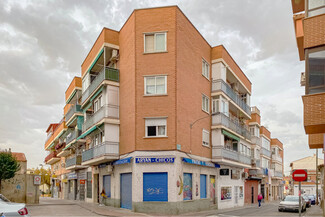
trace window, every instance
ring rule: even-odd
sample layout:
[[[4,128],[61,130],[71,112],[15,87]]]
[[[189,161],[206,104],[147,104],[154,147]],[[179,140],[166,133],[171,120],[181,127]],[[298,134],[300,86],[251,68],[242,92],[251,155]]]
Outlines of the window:
[[[325,13],[325,0],[309,0],[308,3],[308,17],[319,15]]]
[[[166,118],[147,118],[145,121],[146,133],[146,137],[162,137],[167,136],[166,133]]]
[[[93,109],[94,113],[98,111],[102,106],[102,95],[101,95],[96,99],[94,100],[93,105]]]
[[[242,199],[243,199],[243,192],[244,194],[243,190],[243,186],[239,186],[239,198]]]
[[[262,168],[269,168],[269,160],[265,159],[267,158],[262,158]]]
[[[192,174],[190,173],[184,173],[183,176],[183,200],[192,200]]]
[[[208,146],[209,148],[210,135],[209,131],[208,131],[204,129],[202,131],[202,145],[204,146]]]
[[[167,94],[167,76],[148,76],[144,78],[145,80],[145,95],[156,95]]]
[[[262,147],[270,151],[270,141],[263,137],[262,138]]]
[[[220,97],[218,96],[219,97],[214,97],[212,100],[212,111],[213,113],[217,113],[220,112],[229,117],[229,104],[227,100],[221,96]]]
[[[88,86],[89,88],[90,82],[90,76],[88,72],[84,77],[82,81],[82,94],[86,89],[87,91]]]
[[[221,200],[231,200],[232,196],[232,187],[221,187]]]
[[[203,58],[202,60],[202,75],[208,79],[209,81],[209,65]]]
[[[166,40],[167,34],[166,32],[163,32],[159,33],[153,33],[145,34],[144,37],[145,42],[144,45],[145,46],[144,49],[145,53],[162,52],[167,51]]]
[[[325,92],[325,47],[321,47],[323,48],[318,48],[314,49],[310,52],[311,51],[308,51],[308,55],[306,67],[307,67],[307,79],[308,83],[306,87],[306,94],[312,94],[316,93]]]
[[[212,103],[212,113],[216,113],[219,112],[219,99],[215,98],[213,98]]]
[[[250,127],[249,130],[250,130],[250,134],[254,136],[255,135],[254,131],[255,133],[255,127]]]
[[[209,113],[209,99],[206,95],[202,94],[202,110],[208,113]]]

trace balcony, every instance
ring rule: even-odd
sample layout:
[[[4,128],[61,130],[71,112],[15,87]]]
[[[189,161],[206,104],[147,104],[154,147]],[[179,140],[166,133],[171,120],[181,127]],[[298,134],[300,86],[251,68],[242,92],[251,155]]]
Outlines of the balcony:
[[[308,137],[309,144],[309,148],[312,149],[323,148],[324,140],[324,134],[309,134]]]
[[[257,171],[257,175],[268,176],[268,169],[264,168],[262,168],[262,169]]]
[[[282,158],[281,157],[274,154],[272,154],[272,161],[276,161],[282,164]]]
[[[242,154],[234,150],[230,150],[225,148],[222,146],[215,146],[213,147],[212,148],[212,159],[218,162],[221,161],[225,160],[229,160],[244,164],[251,165],[251,157],[249,156],[242,155]]]
[[[66,169],[69,170],[76,170],[86,168],[86,166],[83,166],[81,165],[82,161],[82,157],[83,156],[79,155],[77,156],[76,156],[66,160]]]
[[[222,80],[218,79],[220,80],[213,80],[212,83],[212,92],[216,92],[221,91],[225,93],[233,102],[243,110],[246,114],[250,116],[251,114],[251,110],[250,106],[245,103],[239,96],[240,95],[236,94],[232,88]]]
[[[104,80],[108,80],[118,82],[119,80],[119,71],[120,70],[116,69],[105,67],[92,82],[88,88],[82,93],[82,103],[83,105],[86,101],[92,94],[101,84]]]
[[[76,115],[82,116],[83,114],[83,110],[81,109],[81,105],[79,105],[75,104],[77,105],[72,105],[68,111],[65,116],[65,119],[67,123],[67,126],[70,126],[71,125],[71,121],[74,119],[72,118],[78,116]],[[74,126],[76,125],[75,123]]]
[[[76,90],[81,90],[82,88],[82,79],[79,77],[74,77],[65,93],[65,98],[66,102],[67,102],[71,101],[71,97],[72,99],[74,95]]]
[[[80,133],[78,131],[75,130],[71,131],[68,135],[67,133],[66,140],[66,144],[68,144],[68,145],[80,135]]]
[[[101,163],[107,162],[115,160],[119,158],[119,143],[117,142],[105,142],[100,145],[94,147],[83,152],[82,155],[82,165],[97,165]]]
[[[325,133],[325,93],[318,93],[316,94],[312,94],[303,96],[304,112],[304,127],[307,134],[316,134]]]
[[[274,173],[274,177],[282,178],[283,177],[283,173],[278,171],[275,171]]]
[[[51,165],[59,161],[60,161],[60,157],[57,157],[57,153],[54,151],[55,152],[51,152],[45,159],[45,163]]]
[[[271,158],[271,151],[268,150],[263,147],[261,149],[261,154],[267,157]]]
[[[217,113],[212,114],[212,125],[220,125],[225,127],[240,135],[249,140],[251,140],[251,135],[248,129],[247,130],[244,126],[237,123],[227,116],[224,114],[219,112]]]
[[[63,120],[62,119],[59,125],[58,125],[54,131],[53,135],[49,138],[45,144],[45,150],[47,150],[51,147],[53,143],[63,132],[66,128],[65,121]]]
[[[260,137],[252,136],[251,135],[251,140],[252,144],[254,144],[260,146],[261,146],[261,142],[262,144],[261,139]]]
[[[82,132],[84,132],[91,127],[96,124],[103,120],[105,118],[109,118],[118,119],[119,117],[119,107],[114,105],[103,105],[98,111],[91,115],[88,115],[82,127]]]
[[[322,9],[321,7],[320,10],[311,12],[310,10],[308,13],[308,17],[303,20],[303,24],[304,42],[304,48],[310,48],[324,45],[325,43],[325,36],[324,38],[325,30],[325,22],[324,5]],[[317,16],[313,16],[313,14],[318,13],[316,12],[322,13]]]

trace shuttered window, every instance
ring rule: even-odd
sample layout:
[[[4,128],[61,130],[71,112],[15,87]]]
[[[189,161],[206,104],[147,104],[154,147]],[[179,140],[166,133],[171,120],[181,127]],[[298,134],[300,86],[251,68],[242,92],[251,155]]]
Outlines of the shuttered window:
[[[201,174],[200,177],[200,198],[207,198],[207,193],[206,184],[207,182],[206,175]]]
[[[209,79],[209,65],[203,58],[202,60],[202,75],[208,79]]]
[[[208,113],[209,113],[209,99],[206,95],[202,94],[202,110]]]
[[[208,146],[209,148],[210,135],[209,131],[208,131],[204,129],[202,131],[202,145],[204,146]]]

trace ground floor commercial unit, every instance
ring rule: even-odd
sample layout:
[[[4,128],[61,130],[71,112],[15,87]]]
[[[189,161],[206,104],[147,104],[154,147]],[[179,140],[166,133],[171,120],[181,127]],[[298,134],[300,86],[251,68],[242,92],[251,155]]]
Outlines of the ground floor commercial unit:
[[[93,203],[102,203],[106,205],[130,209],[137,212],[172,214],[176,214],[203,210],[228,208],[244,205],[244,189],[245,177],[242,177],[244,168],[239,168],[221,165],[211,162],[210,159],[187,154],[177,151],[167,151],[153,152],[137,151],[121,157],[120,160],[93,165],[85,169],[86,174],[85,185],[85,201]]]
[[[301,185],[301,190],[302,194],[311,195],[316,195],[316,184],[313,182],[302,182]],[[299,183],[297,182],[295,182],[293,187],[294,189],[294,195],[298,196],[299,192]],[[318,186],[319,190],[320,193],[321,190],[321,186]]]
[[[282,200],[284,197],[284,183],[282,179],[276,178],[272,178],[271,183],[271,192],[272,200]]]
[[[245,192],[245,196],[244,203],[247,204],[257,204],[258,202],[258,194],[260,193],[261,185],[261,178],[255,177],[250,177],[245,180],[245,186],[244,190]]]

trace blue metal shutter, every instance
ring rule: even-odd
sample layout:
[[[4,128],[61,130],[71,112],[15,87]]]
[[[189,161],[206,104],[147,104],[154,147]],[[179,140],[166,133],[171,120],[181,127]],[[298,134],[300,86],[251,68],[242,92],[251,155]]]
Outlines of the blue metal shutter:
[[[121,204],[121,208],[132,209],[132,174],[130,173],[124,173],[126,174],[121,174],[120,186]]]
[[[207,198],[207,194],[206,187],[207,180],[206,175],[202,175],[201,173],[200,178],[200,198]]]
[[[110,175],[106,175],[104,176],[103,177],[103,188],[107,197],[111,197],[111,177]]]
[[[143,176],[143,201],[162,201],[167,202],[168,200],[168,176],[167,172],[163,172],[165,173],[144,173]]]

